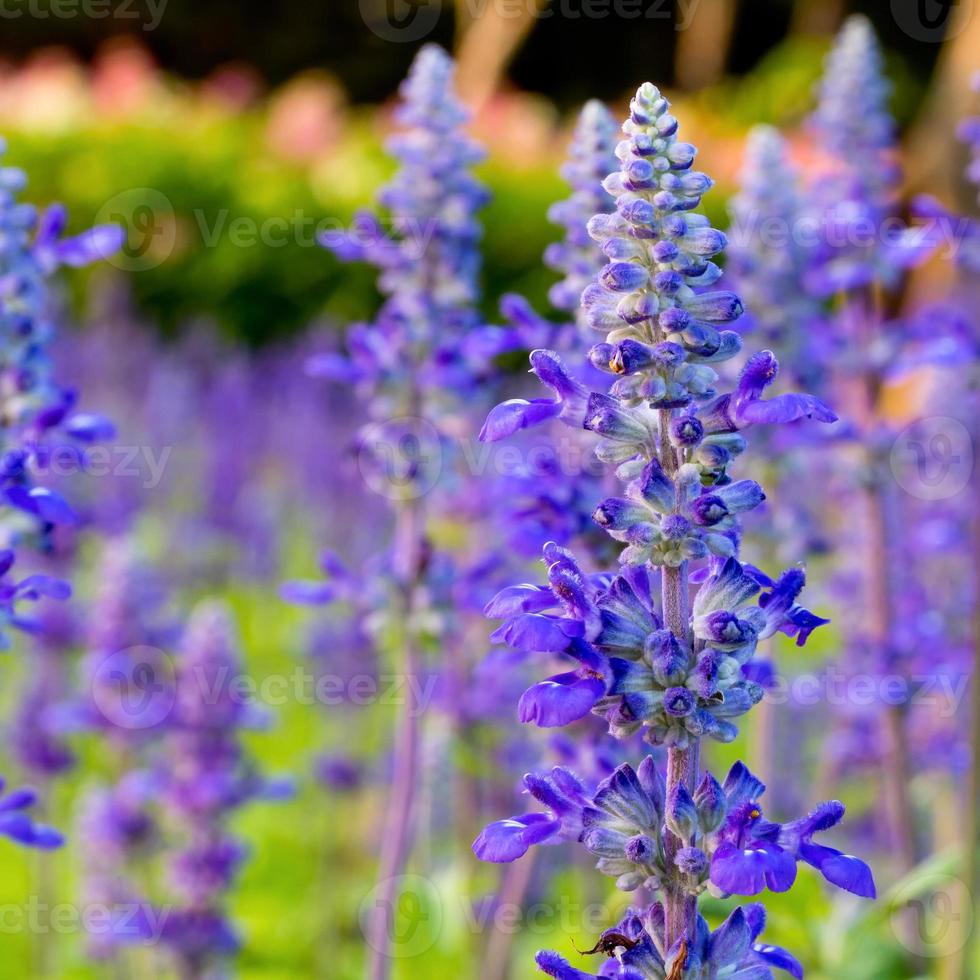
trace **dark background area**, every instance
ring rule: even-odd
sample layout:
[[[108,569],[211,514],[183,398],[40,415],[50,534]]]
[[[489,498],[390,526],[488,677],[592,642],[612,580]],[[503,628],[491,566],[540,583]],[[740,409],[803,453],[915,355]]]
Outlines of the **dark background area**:
[[[115,9],[126,2],[128,16],[97,19],[81,16],[65,18],[22,16],[2,22],[0,55],[17,60],[42,45],[66,45],[87,59],[112,36],[131,35],[149,47],[162,66],[189,78],[203,77],[227,62],[242,61],[254,67],[272,86],[307,68],[326,68],[339,78],[354,102],[377,102],[391,96],[421,43],[393,43],[368,30],[362,12],[395,0],[328,0],[320,5],[306,2],[238,2],[231,0],[168,0],[158,27],[146,31],[146,0],[109,0]],[[668,0],[642,0],[641,9],[657,16],[641,18],[573,16],[590,0],[560,0],[552,14],[538,19],[510,70],[510,79],[518,88],[543,93],[567,110],[589,97],[612,98],[634,85],[637,78],[654,76],[664,82],[671,81],[676,32],[670,28],[677,13]],[[738,4],[734,38],[726,68],[734,74],[745,73],[788,34],[794,10],[790,0],[743,0]],[[913,3],[917,0],[872,0],[847,4],[849,10],[865,12],[873,21],[885,48],[900,56],[914,75],[923,79],[929,76],[941,45],[922,43],[902,32],[890,10],[891,2]],[[450,0],[441,0],[437,23],[427,39],[452,47],[455,16]],[[474,8],[491,0],[460,0]]]

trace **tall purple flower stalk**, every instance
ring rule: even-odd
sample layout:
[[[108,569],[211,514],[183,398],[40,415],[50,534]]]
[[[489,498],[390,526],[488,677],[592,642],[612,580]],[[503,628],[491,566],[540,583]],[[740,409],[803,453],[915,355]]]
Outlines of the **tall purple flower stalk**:
[[[156,805],[160,785],[153,771],[151,753],[159,744],[165,730],[167,698],[173,696],[173,680],[160,668],[166,661],[155,652],[170,639],[169,628],[159,624],[162,594],[138,549],[129,538],[121,537],[107,539],[98,558],[99,584],[88,611],[84,653],[80,671],[80,692],[59,713],[66,727],[98,734],[109,763],[108,781],[89,790],[82,801],[78,833],[83,854],[82,883],[86,902],[102,904],[118,912],[109,929],[88,935],[88,955],[100,961],[118,961],[125,948],[146,939],[141,911],[148,901],[148,868],[162,841]]]
[[[897,654],[895,628],[900,616],[894,549],[901,536],[894,482],[886,453],[896,434],[882,412],[881,397],[889,370],[909,331],[890,319],[890,292],[900,285],[907,270],[927,258],[937,243],[929,230],[903,227],[897,216],[896,188],[900,178],[894,124],[887,107],[889,87],[882,71],[882,58],[873,29],[866,19],[857,15],[846,22],[828,58],[812,128],[829,155],[809,195],[828,235],[812,256],[806,286],[818,296],[835,297],[836,309],[831,323],[838,351],[825,386],[843,406],[859,442],[861,484],[852,495],[862,509],[852,516],[853,527],[863,529],[861,567],[863,614],[860,635],[847,637],[852,650],[865,651],[860,668],[880,672],[908,671]],[[913,809],[909,794],[910,767],[905,705],[896,705],[880,711],[883,752],[882,780],[892,843],[900,870],[909,871],[917,860]]]
[[[550,303],[574,322],[553,323],[538,315],[524,297],[510,293],[501,299],[501,310],[528,348],[549,347],[581,361],[591,345],[590,331],[579,297],[605,263],[605,256],[588,232],[588,221],[597,213],[611,213],[615,202],[602,183],[616,163],[617,124],[605,105],[594,99],[581,109],[561,173],[572,194],[550,206],[547,217],[564,231],[563,238],[545,248],[544,263],[563,277],[549,289]],[[600,493],[599,468],[592,464],[587,432],[574,433],[556,421],[523,440],[528,463],[494,482],[494,527],[503,530],[509,549],[522,558],[532,558],[550,540],[596,552],[596,562],[608,551],[607,539],[591,519],[594,500]],[[623,755],[613,751],[598,719],[592,725],[581,726],[578,741],[554,736],[549,745],[538,747],[517,732],[507,742],[499,763],[506,772],[517,757],[523,766],[573,758],[582,763],[579,769],[599,779],[609,774]],[[478,709],[488,718],[506,717],[533,664],[525,653],[497,647],[491,650],[475,674]],[[513,933],[496,929],[488,938],[481,974],[487,980],[508,976]],[[532,881],[534,861],[510,867],[502,877],[498,900],[504,904],[519,904]],[[531,403],[520,397],[502,403],[486,421],[483,438],[499,437],[498,423],[506,433],[514,422],[519,428]],[[605,377],[592,369],[590,378],[599,386]]]
[[[17,201],[28,180],[21,169],[0,165],[0,544],[0,647],[8,646],[7,626],[35,633],[40,624],[18,611],[19,604],[44,597],[63,600],[71,594],[67,583],[38,573],[15,581],[10,572],[23,544],[45,547],[54,525],[75,523],[76,515],[65,499],[35,479],[56,454],[78,456],[80,446],[112,435],[112,426],[100,416],[74,411],[78,393],[59,384],[53,375],[49,349],[54,330],[48,280],[60,266],[81,266],[111,254],[122,245],[122,229],[113,225],[99,226],[72,238],[62,238],[68,215],[61,205],[52,205],[40,216],[34,207]],[[49,847],[61,841],[57,834],[31,823],[26,811],[35,798],[32,789],[11,792],[3,801],[5,834],[25,843]],[[0,158],[7,147],[0,139]]]
[[[822,803],[806,817],[781,825],[765,818],[760,801],[765,787],[739,762],[722,783],[701,768],[700,745],[705,737],[729,742],[737,733],[736,720],[760,700],[758,642],[780,631],[802,643],[825,621],[797,603],[805,576],[794,568],[774,579],[739,559],[739,517],[765,499],[759,484],[729,475],[752,426],[836,417],[813,396],[786,393],[765,399],[779,366],[769,350],[748,357],[734,389],[720,394],[714,365],[735,356],[742,344],[729,325],[743,313],[738,296],[714,287],[722,273],[711,259],[725,248],[726,238],[695,210],[712,180],[692,168],[696,148],[677,139],[678,124],[657,87],[645,83],[635,95],[617,152],[620,166],[604,183],[617,202],[614,214],[597,214],[588,227],[609,261],[581,297],[588,323],[606,338],[590,350],[589,363],[616,377],[608,393],[590,393],[551,351],[531,354],[537,375],[555,393],[548,410],[523,409],[524,424],[556,416],[599,437],[596,453],[624,485],[622,494],[600,501],[593,518],[621,546],[619,570],[588,573],[564,547],[545,545],[548,584],[509,586],[489,604],[488,615],[505,620],[494,637],[524,651],[562,655],[569,669],[532,687],[521,698],[521,719],[546,727],[564,726],[594,710],[620,739],[641,732],[648,743],[667,748],[665,767],[650,756],[635,767],[625,763],[595,788],[564,767],[525,777],[525,786],[544,811],[499,821],[485,828],[473,848],[484,861],[514,861],[534,845],[577,841],[598,858],[598,868],[626,891],[659,891],[660,900],[633,910],[596,947],[615,957],[600,974],[621,979],[737,976],[770,977],[775,966],[799,977],[803,972],[791,954],[760,942],[766,914],[757,903],[740,907],[713,933],[697,910],[700,893],[749,896],[791,888],[800,861],[812,865],[830,882],[862,896],[875,894],[866,864],[813,839],[839,822],[845,809],[838,801]],[[590,977],[550,950],[536,957],[542,972],[567,980]]]
[[[121,246],[122,230],[116,226],[99,226],[73,238],[61,238],[68,218],[63,206],[53,205],[39,216],[35,208],[16,199],[28,182],[23,170],[0,165],[0,420],[0,537],[6,549],[0,562],[0,625],[30,630],[32,621],[15,613],[16,603],[45,596],[63,599],[70,593],[64,584],[43,576],[33,576],[20,582],[6,581],[18,545],[28,541],[43,546],[54,525],[74,523],[76,516],[64,497],[37,483],[36,474],[43,471],[54,454],[78,453],[78,447],[112,434],[111,425],[99,415],[74,412],[78,392],[60,385],[54,377],[49,349],[54,330],[48,280],[61,265],[82,266],[110,254]],[[0,630],[0,642],[7,643],[6,634]],[[0,140],[0,158],[6,145]]]
[[[369,261],[380,270],[379,287],[386,299],[373,324],[356,324],[348,334],[348,356],[324,355],[312,361],[311,372],[355,385],[363,395],[372,423],[365,431],[358,458],[369,484],[380,486],[391,504],[394,527],[381,634],[386,647],[397,652],[399,672],[410,678],[419,676],[422,651],[421,623],[428,570],[435,565],[427,528],[436,505],[426,496],[437,481],[451,482],[453,418],[494,371],[491,360],[508,343],[508,331],[482,326],[477,310],[480,226],[475,215],[488,196],[469,171],[483,153],[462,131],[468,115],[452,92],[453,62],[439,47],[428,45],[420,51],[403,86],[396,120],[402,128],[387,144],[400,169],[378,197],[390,220],[390,234],[376,217],[360,215],[358,235],[342,241],[323,241],[343,259]],[[371,978],[384,980],[391,972],[388,917],[395,906],[398,878],[411,852],[415,789],[419,776],[419,706],[406,697],[395,737],[394,776],[381,848],[376,909],[367,923]]]
[[[242,672],[228,609],[216,602],[203,602],[192,611],[182,643],[176,687],[176,701],[168,725],[164,767],[159,776],[163,806],[173,820],[182,839],[170,866],[172,884],[183,903],[166,917],[161,940],[174,951],[181,980],[200,980],[238,949],[240,941],[224,910],[224,900],[246,855],[244,845],[231,834],[227,823],[236,810],[254,798],[282,795],[286,788],[264,781],[244,753],[240,733],[257,722],[255,710],[236,695],[232,680]]]

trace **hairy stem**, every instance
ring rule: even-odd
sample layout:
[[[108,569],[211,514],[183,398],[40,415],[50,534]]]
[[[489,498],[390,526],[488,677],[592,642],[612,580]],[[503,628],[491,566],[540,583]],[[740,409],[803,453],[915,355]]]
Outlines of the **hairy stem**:
[[[667,877],[664,887],[666,923],[666,946],[669,950],[679,940],[693,938],[697,915],[697,898],[686,894],[684,876],[674,863],[674,857],[686,843],[668,830],[665,836],[665,850]],[[662,571],[662,595],[665,624],[684,646],[689,643],[689,628],[687,562],[676,568],[664,567]],[[668,750],[666,781],[668,799],[673,788],[682,783],[690,791],[694,790],[699,768],[699,741],[695,740],[687,748],[672,748]]]
[[[668,950],[679,940],[693,938],[697,916],[697,898],[686,894],[685,877],[674,863],[675,855],[686,843],[666,829],[665,838],[666,880],[664,884],[665,914],[666,918],[665,941]],[[689,602],[688,569],[686,560],[677,567],[662,566],[661,574],[662,606],[665,626],[673,633],[683,648],[689,648],[691,644]],[[668,799],[675,785],[683,784],[693,792],[699,769],[699,741],[695,739],[687,748],[669,748],[668,753],[666,784]],[[674,450],[669,440],[670,410],[659,412],[660,446],[660,461],[666,473],[674,477],[681,463],[680,454]]]
[[[406,684],[407,694],[402,704],[396,734],[393,782],[389,799],[379,866],[379,878],[374,905],[368,922],[369,974],[371,980],[388,980],[392,966],[390,951],[394,929],[393,920],[401,877],[411,850],[413,802],[419,764],[420,727],[419,712],[412,693],[417,685]],[[419,501],[413,500],[402,504],[396,513],[394,565],[401,587],[401,605],[399,623],[401,630],[401,669],[405,679],[418,675],[419,665],[418,652],[412,622],[423,548],[424,518]]]
[[[885,753],[883,772],[884,793],[892,840],[901,873],[908,873],[916,864],[915,836],[911,801],[908,790],[910,776],[905,711],[902,705],[888,705],[884,711],[883,726]],[[889,565],[889,527],[884,481],[876,480],[866,493],[866,506],[869,532],[868,561],[870,620],[873,641],[879,651],[889,652],[893,610],[892,587]]]
[[[890,497],[890,472],[872,447],[864,451],[863,463],[866,476],[863,494],[864,513],[867,530],[865,600],[868,610],[871,642],[878,655],[890,656],[894,617],[894,585],[890,559],[896,535]],[[904,705],[889,705],[883,710],[881,723],[884,752],[881,775],[885,807],[899,872],[906,875],[916,864],[915,830],[909,786],[910,774]],[[873,282],[864,297],[845,300],[843,314],[850,323],[854,341],[862,351],[868,350],[882,329],[885,316],[885,299],[879,284]],[[857,380],[855,414],[862,427],[866,443],[877,422],[882,381],[876,369],[864,365]]]

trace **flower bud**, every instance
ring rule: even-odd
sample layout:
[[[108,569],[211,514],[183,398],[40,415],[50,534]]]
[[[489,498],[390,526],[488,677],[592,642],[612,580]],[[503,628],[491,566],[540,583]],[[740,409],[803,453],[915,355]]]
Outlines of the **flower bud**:
[[[698,824],[698,811],[690,794],[683,784],[679,783],[673,786],[668,796],[665,817],[666,823],[671,832],[683,840],[688,840],[693,836]]]
[[[727,802],[724,790],[712,774],[706,772],[695,791],[694,800],[698,810],[698,821],[701,831],[706,834],[711,833],[719,827],[724,819],[727,809]]]

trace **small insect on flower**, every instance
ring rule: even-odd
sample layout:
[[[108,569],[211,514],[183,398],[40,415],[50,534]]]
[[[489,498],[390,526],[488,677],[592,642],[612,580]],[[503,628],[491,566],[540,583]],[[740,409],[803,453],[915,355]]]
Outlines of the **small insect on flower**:
[[[580,949],[575,944],[575,939],[572,940],[572,946],[575,946],[575,952],[582,956],[593,956],[597,953],[603,953],[611,957],[616,955],[616,949],[623,949],[629,950],[640,943],[640,939],[631,939],[620,932],[608,932],[604,935],[599,937],[599,941],[590,949]]]

